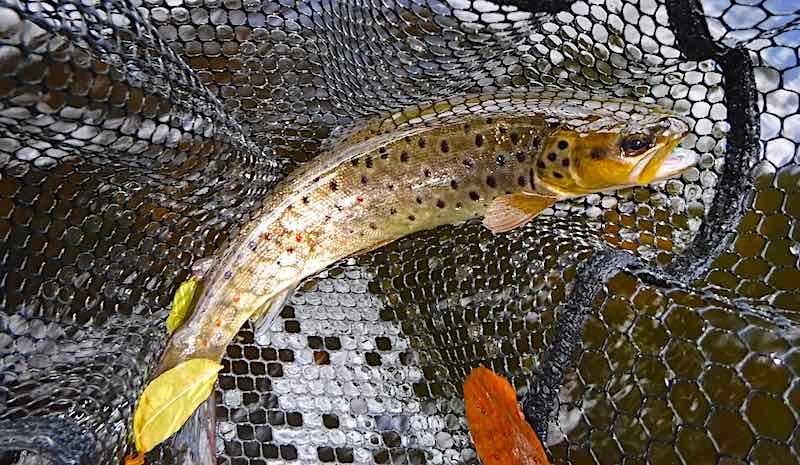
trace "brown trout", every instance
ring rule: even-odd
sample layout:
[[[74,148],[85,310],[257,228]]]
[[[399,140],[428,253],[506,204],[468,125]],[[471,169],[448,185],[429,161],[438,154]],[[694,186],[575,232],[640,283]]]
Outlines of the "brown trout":
[[[501,233],[523,225],[555,202],[601,191],[651,183],[677,175],[697,162],[695,154],[675,148],[688,132],[688,123],[678,116],[654,105],[613,99],[567,98],[554,94],[526,95],[497,98],[486,97],[450,103],[453,109],[433,122],[397,124],[398,116],[372,124],[346,137],[280,183],[259,215],[245,227],[239,239],[214,266],[192,315],[169,339],[156,375],[194,357],[220,361],[230,341],[252,315],[261,315],[259,328],[269,325],[300,281],[341,259],[379,247],[411,233],[480,217],[492,232]],[[466,107],[471,102],[483,111],[477,115]]]

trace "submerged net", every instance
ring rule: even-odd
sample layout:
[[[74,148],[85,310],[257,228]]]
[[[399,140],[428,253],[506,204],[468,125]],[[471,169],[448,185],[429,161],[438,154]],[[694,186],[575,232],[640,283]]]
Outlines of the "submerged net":
[[[495,237],[476,222],[423,232],[339,264],[304,282],[269,332],[256,338],[248,324],[229,348],[216,393],[218,460],[231,465],[317,462],[400,464],[470,463],[477,460],[466,425],[461,387],[468,370],[482,363],[512,380],[526,413],[556,464],[796,464],[800,462],[800,333],[797,329],[800,306],[800,64],[800,8],[794,0],[555,1],[415,0],[354,1],[183,0],[36,2],[0,0],[0,457],[2,464],[118,464],[127,450],[132,409],[165,342],[164,321],[174,291],[196,260],[223,249],[286,172],[319,154],[331,134],[367,119],[399,113],[398,121],[442,117],[450,110],[434,103],[472,93],[488,94],[532,88],[603,92],[658,103],[690,118],[694,130],[683,146],[701,155],[700,164],[677,180],[561,203],[522,229]],[[155,463],[182,463],[182,451],[167,444],[147,456]]]

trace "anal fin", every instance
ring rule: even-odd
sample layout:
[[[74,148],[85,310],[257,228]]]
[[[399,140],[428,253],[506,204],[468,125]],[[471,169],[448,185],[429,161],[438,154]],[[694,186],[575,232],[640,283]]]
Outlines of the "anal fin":
[[[526,193],[518,193],[500,196],[492,201],[482,223],[494,233],[500,233],[509,231],[523,225],[534,218],[543,210],[551,206],[557,202],[559,198]]]
[[[284,290],[274,296],[262,306],[252,314],[250,318],[253,323],[255,336],[262,334],[270,328],[275,319],[280,313],[286,302],[294,293],[299,282],[291,285]]]
[[[365,248],[360,250],[351,256],[358,256],[369,253],[382,247],[394,241],[394,238],[389,240],[381,241]]]

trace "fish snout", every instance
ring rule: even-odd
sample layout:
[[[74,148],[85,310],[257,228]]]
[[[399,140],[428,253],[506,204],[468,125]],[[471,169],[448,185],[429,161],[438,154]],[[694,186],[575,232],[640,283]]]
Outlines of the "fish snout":
[[[679,147],[674,149],[671,153],[664,158],[655,173],[654,180],[661,180],[673,177],[681,173],[697,164],[699,160],[699,156],[694,151],[688,150]]]

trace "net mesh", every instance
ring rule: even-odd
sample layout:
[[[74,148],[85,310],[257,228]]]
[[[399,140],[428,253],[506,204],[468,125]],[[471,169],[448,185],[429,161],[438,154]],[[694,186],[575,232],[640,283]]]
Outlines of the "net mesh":
[[[488,94],[543,86],[568,91],[590,90],[659,103],[689,117],[694,129],[683,145],[701,155],[700,164],[679,179],[558,204],[525,228],[495,237],[476,222],[415,234],[366,255],[351,258],[305,281],[270,330],[256,338],[248,324],[229,348],[216,392],[218,460],[227,464],[310,463],[440,464],[477,462],[465,421],[460,385],[470,369],[482,363],[509,378],[555,464],[797,464],[800,460],[800,333],[796,330],[800,300],[800,114],[800,7],[792,0],[507,1],[465,0],[304,1],[286,0],[0,1],[0,419],[0,464],[118,464],[127,450],[132,409],[166,340],[163,324],[174,291],[195,261],[224,248],[284,174],[318,154],[335,132],[369,118],[397,113],[412,124],[447,115],[435,102],[472,93]],[[168,443],[147,456],[156,463],[184,463],[183,452]]]

